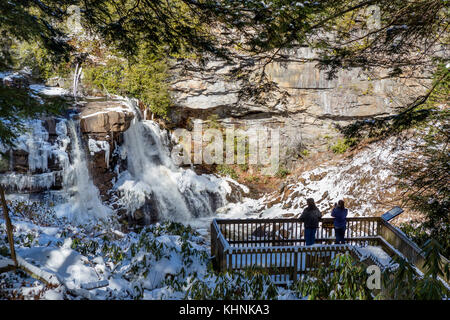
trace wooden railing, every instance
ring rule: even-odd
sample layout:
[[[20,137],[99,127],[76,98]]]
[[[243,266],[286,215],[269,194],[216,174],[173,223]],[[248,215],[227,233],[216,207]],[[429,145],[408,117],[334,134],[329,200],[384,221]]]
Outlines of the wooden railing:
[[[265,269],[273,278],[276,283],[284,283],[298,278],[303,274],[315,270],[320,266],[328,263],[340,252],[352,252],[352,245],[359,245],[378,244],[379,218],[367,217],[362,218],[348,218],[348,222],[345,245],[334,245],[334,230],[332,226],[333,219],[325,218],[320,221],[316,236],[316,242],[324,245],[320,246],[305,246],[303,222],[299,219],[214,219],[211,226],[211,252],[216,270],[222,271],[243,270],[252,267],[259,267]]]
[[[353,217],[347,219],[347,227],[345,237],[346,245],[334,245],[335,239],[333,224],[333,218],[323,218],[316,233],[316,243],[323,244],[319,246],[305,246],[303,222],[299,219],[214,219],[211,225],[211,253],[216,270],[222,271],[233,270],[241,270],[257,266],[265,269],[268,273],[273,275],[275,281],[282,283],[295,279],[308,272],[315,270],[320,266],[329,263],[339,252],[349,252],[353,255],[357,255],[354,246],[376,245],[380,246],[391,255],[401,255],[416,266],[419,270],[423,270],[424,257],[421,250],[399,230],[380,217]],[[444,263],[448,263],[447,259],[442,257]]]
[[[425,256],[422,249],[419,248],[416,243],[407,238],[405,234],[397,228],[393,226],[388,222],[380,218],[380,225],[379,232],[381,243],[380,243],[387,252],[393,255],[399,253],[405,257],[408,261],[416,266],[420,271],[425,272]],[[450,263],[448,259],[442,255],[440,256],[442,265],[447,265]],[[443,279],[448,283],[450,283],[450,278]]]
[[[299,219],[228,219],[224,220],[218,219],[215,220],[220,232],[228,243],[233,247],[238,247],[243,246],[247,247],[264,246],[288,246],[305,245],[303,222]],[[361,218],[347,218],[347,227],[345,236],[345,240],[350,244],[355,244],[366,243],[377,238],[379,231],[379,217],[363,217]],[[316,243],[328,244],[332,244],[335,240],[333,224],[333,218],[323,218],[316,233]]]

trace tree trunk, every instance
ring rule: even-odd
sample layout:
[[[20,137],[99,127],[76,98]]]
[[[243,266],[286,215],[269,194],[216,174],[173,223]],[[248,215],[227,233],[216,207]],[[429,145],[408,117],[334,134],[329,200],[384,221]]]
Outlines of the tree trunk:
[[[14,262],[14,263],[17,268],[17,261],[14,244],[13,235],[13,227],[9,216],[8,207],[6,202],[4,190],[2,186],[0,184],[0,198],[3,210],[7,232],[8,240],[10,247],[11,257]]]

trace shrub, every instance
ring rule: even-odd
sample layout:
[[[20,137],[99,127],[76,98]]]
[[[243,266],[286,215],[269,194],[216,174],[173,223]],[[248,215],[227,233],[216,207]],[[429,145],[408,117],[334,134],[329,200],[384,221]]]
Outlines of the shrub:
[[[64,62],[59,62],[54,59],[51,53],[37,42],[16,42],[12,48],[15,53],[13,56],[13,68],[21,69],[28,67],[31,69],[34,76],[45,80],[55,76],[68,77],[71,70]]]
[[[217,114],[213,114],[207,117],[208,125],[209,128],[217,129],[221,129],[222,127],[220,123],[219,122],[219,116]]]
[[[89,86],[93,87],[111,94],[130,96],[140,100],[154,113],[164,117],[167,117],[171,101],[168,89],[167,78],[167,61],[161,57],[148,53],[142,46],[135,61],[128,61],[119,57],[112,57],[108,59],[105,65],[92,65],[84,69],[84,76],[83,81]]]
[[[243,163],[245,164],[239,164],[239,166],[240,170],[244,172],[248,171],[249,167],[248,163]]]
[[[291,173],[290,172],[289,170],[288,170],[284,167],[280,167],[275,175],[276,177],[280,178],[284,178]]]
[[[356,140],[352,138],[347,138],[343,139],[338,139],[338,141],[332,147],[331,145],[331,150],[335,153],[340,154],[344,153],[348,148],[353,146],[356,144]]]
[[[359,300],[373,299],[374,297],[366,285],[367,274],[364,268],[347,253],[343,254],[338,254],[332,261],[330,265],[321,267],[315,272],[305,278],[294,282],[291,288],[300,297],[306,297],[311,300],[319,300],[330,299],[334,300],[343,299],[361,299]]]
[[[28,201],[15,200],[13,201],[8,201],[8,205],[12,215],[19,216],[37,225],[44,226],[50,226],[54,224],[57,220],[56,214],[52,208],[47,208],[44,204],[40,202]]]
[[[250,183],[254,182],[258,182],[260,178],[258,176],[254,175],[250,175],[246,177],[245,176],[245,180]]]
[[[249,268],[244,271],[234,271],[223,273],[217,275],[210,271],[205,278],[194,280],[187,291],[185,298],[203,300],[207,299],[222,300],[253,299],[251,300],[270,299],[276,299],[278,292],[269,275],[264,270],[255,267]]]
[[[217,165],[216,169],[219,174],[219,175],[228,176],[232,178],[233,179],[238,179],[238,175],[234,169],[231,166],[223,164],[219,164],[221,165]]]
[[[432,239],[426,242],[423,248],[425,255],[424,274],[420,275],[416,272],[416,268],[404,259],[396,257],[398,268],[392,273],[384,272],[383,277],[383,282],[385,289],[383,294],[385,298],[391,299],[414,300],[438,300],[450,298],[450,292],[439,278],[450,277],[450,268],[449,264],[443,265],[440,255],[443,249],[438,242]]]
[[[301,151],[301,155],[304,157],[306,157],[310,155],[310,151],[306,149],[304,149]]]

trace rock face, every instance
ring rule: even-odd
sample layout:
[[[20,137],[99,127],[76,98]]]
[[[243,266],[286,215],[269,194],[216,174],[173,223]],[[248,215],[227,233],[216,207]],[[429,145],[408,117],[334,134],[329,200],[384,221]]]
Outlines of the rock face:
[[[126,131],[129,127],[132,119],[135,118],[133,114],[123,102],[115,101],[104,101],[100,102],[91,102],[82,108],[81,115],[80,113],[81,120],[80,124],[82,133],[87,134],[95,134],[99,135],[113,133],[118,133]]]
[[[12,150],[1,150],[8,155],[0,159],[0,181],[10,192],[41,193],[51,190],[59,190],[63,187],[62,183],[65,167],[71,160],[72,138],[66,127],[67,119],[52,117],[46,117],[39,119],[34,119],[26,122],[27,131],[20,135]],[[88,158],[89,170],[95,183],[104,199],[112,186],[112,181],[115,176],[113,168],[118,161],[113,154],[116,147],[122,143],[123,138],[122,133],[129,128],[134,115],[123,102],[114,101],[88,103],[80,108],[80,129],[82,137],[82,144]]]
[[[316,67],[315,54],[311,49],[301,47],[283,53],[283,58],[276,59],[264,67],[269,81],[263,88],[259,88],[257,73],[262,67],[261,63],[250,57],[241,55],[232,63],[222,60],[212,59],[202,64],[187,60],[178,60],[172,68],[173,80],[171,87],[175,107],[171,115],[172,126],[185,126],[192,119],[201,119],[206,120],[212,115],[216,115],[223,124],[233,123],[243,126],[260,125],[281,128],[281,139],[285,157],[294,156],[298,148],[321,150],[327,149],[330,143],[330,139],[334,139],[339,135],[335,125],[345,125],[357,119],[371,119],[375,117],[391,114],[399,107],[405,106],[425,91],[423,86],[427,81],[421,74],[420,85],[413,77],[391,78],[387,70],[379,69],[370,74],[359,68],[339,71],[335,79],[329,80],[326,72]],[[249,71],[249,78],[241,77],[242,71]]]
[[[90,163],[90,170],[94,183],[98,188],[104,199],[112,186],[112,181],[116,174],[111,170],[115,165],[117,160],[113,155],[114,148],[123,143],[123,137],[122,133],[128,129],[134,117],[133,113],[123,101],[97,101],[88,103],[81,109],[80,116],[80,125],[81,131],[87,143],[91,159]]]

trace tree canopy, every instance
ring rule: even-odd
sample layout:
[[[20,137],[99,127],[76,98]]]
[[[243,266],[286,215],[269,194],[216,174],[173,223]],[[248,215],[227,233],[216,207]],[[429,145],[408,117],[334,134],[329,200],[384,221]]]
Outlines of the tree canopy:
[[[69,49],[63,26],[58,24],[73,13],[67,9],[73,4],[80,8],[81,22],[91,30],[101,34],[106,41],[131,55],[140,44],[144,43],[155,50],[164,46],[168,52],[177,52],[185,48],[222,54],[233,44],[255,53],[267,53],[269,58],[275,58],[282,49],[300,45],[312,47],[322,53],[319,62],[334,69],[347,66],[388,67],[398,73],[401,68],[422,65],[432,57],[448,59],[445,55],[449,39],[449,0],[415,0],[411,1],[395,0],[347,0],[341,1],[325,0],[321,1],[255,0],[117,0],[29,0],[25,1],[7,1],[0,9],[1,16],[0,27],[3,33],[24,40],[39,38],[43,45],[58,54]],[[215,41],[219,32],[227,32],[238,36],[230,36],[226,45]]]
[[[230,58],[235,47],[246,51],[261,61],[261,74],[264,75],[265,66],[275,59],[285,59],[285,49],[297,46],[307,46],[319,53],[315,59],[320,67],[327,69],[331,78],[340,69],[358,66],[366,69],[377,67],[389,68],[391,75],[401,75],[412,70],[426,70],[433,72],[439,63],[448,66],[449,18],[449,0],[345,0],[341,1],[327,0],[320,1],[256,0],[78,0],[26,0],[22,1],[6,1],[0,8],[0,30],[3,44],[1,52],[3,68],[8,64],[11,52],[9,44],[13,39],[29,42],[36,41],[55,60],[68,59],[72,49],[69,26],[64,22],[75,13],[69,9],[75,5],[78,9],[80,22],[86,29],[100,36],[107,45],[118,50],[129,59],[139,59],[139,50],[143,45],[148,54],[176,54],[182,52],[210,53]],[[415,106],[425,103],[432,94],[427,94],[414,105],[404,107],[412,110]],[[447,66],[439,81],[447,79],[450,71]]]

